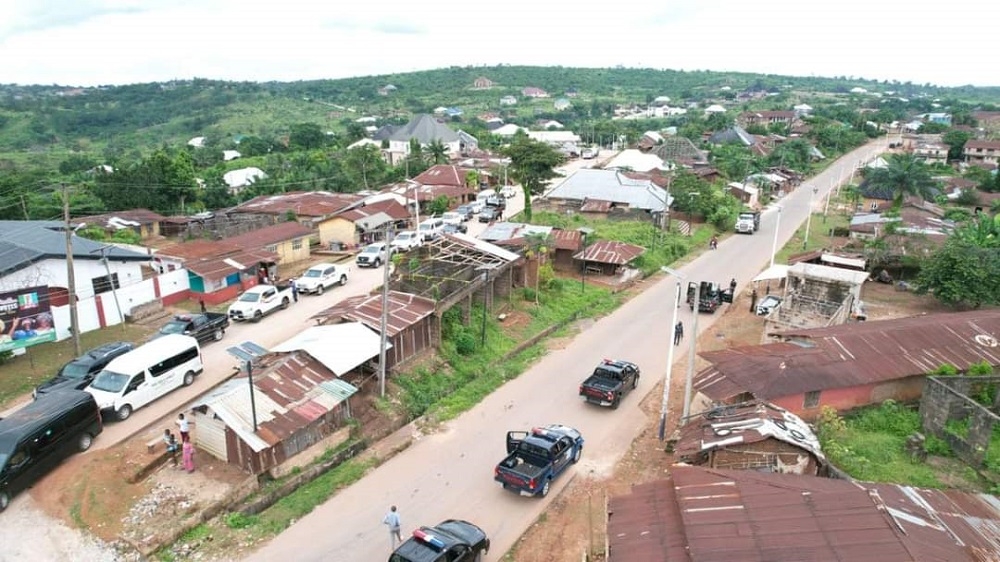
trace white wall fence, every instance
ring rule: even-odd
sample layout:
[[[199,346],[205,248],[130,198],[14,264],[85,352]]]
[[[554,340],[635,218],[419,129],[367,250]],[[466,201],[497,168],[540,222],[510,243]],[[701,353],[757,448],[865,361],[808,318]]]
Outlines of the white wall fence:
[[[121,310],[116,305],[115,295],[110,291],[88,298],[78,300],[77,307],[79,326],[81,333],[119,324],[137,306],[175,295],[175,299],[167,299],[173,302],[184,299],[178,293],[185,293],[190,289],[187,269],[181,269],[166,273],[117,289],[117,300]],[[70,305],[51,307],[58,341],[71,337],[70,326]]]

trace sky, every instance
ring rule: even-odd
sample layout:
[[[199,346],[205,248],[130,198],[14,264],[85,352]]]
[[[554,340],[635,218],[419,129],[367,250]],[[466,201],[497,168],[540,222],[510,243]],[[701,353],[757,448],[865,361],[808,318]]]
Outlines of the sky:
[[[339,0],[0,0],[0,83],[78,86],[116,85],[196,78],[241,81],[292,81],[363,76],[455,66],[500,64],[581,67],[634,67],[685,70],[734,71],[802,76],[840,76],[943,85],[1000,86],[999,46],[993,39],[1000,16],[1000,2],[969,0],[905,2],[901,0],[843,0],[821,3],[814,0],[621,0],[614,2],[555,0],[473,2],[448,0],[390,0],[354,2]]]

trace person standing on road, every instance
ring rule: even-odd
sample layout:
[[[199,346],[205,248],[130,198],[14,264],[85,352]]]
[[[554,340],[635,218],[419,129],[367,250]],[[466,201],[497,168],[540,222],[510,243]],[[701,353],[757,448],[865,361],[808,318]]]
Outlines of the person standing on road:
[[[298,302],[298,291],[295,279],[291,279],[289,284],[293,298],[293,302]]]
[[[675,327],[674,334],[674,344],[675,346],[679,345],[683,338],[683,323],[679,320]]]
[[[391,550],[396,550],[397,542],[402,543],[401,530],[401,520],[397,511],[397,507],[393,505],[383,519],[383,523],[387,525],[389,529]]]
[[[179,427],[179,432],[181,436],[181,440],[184,444],[190,441],[189,433],[190,424],[183,413],[179,413],[177,423]]]
[[[750,313],[755,314],[756,312],[756,306],[758,298],[757,292],[755,287],[751,293],[750,306]]]

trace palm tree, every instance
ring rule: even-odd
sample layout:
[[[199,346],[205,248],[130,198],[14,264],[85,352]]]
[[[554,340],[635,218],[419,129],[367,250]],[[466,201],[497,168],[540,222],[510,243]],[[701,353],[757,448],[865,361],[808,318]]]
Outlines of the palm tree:
[[[927,165],[913,154],[909,153],[897,153],[888,155],[886,159],[886,166],[869,170],[866,175],[865,180],[869,187],[874,190],[883,190],[893,193],[893,209],[900,208],[906,196],[918,196],[926,200],[933,199],[936,183],[933,179]]]
[[[446,163],[448,160],[448,148],[438,139],[434,139],[424,149],[428,162],[433,165],[442,164]]]

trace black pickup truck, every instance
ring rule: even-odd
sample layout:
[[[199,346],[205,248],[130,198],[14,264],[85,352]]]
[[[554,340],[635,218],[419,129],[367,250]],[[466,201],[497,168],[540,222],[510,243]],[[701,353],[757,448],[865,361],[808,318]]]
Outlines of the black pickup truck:
[[[412,532],[412,537],[403,542],[389,557],[389,562],[480,562],[490,549],[490,540],[482,529],[468,521],[448,519],[433,527],[422,527]]]
[[[524,496],[546,496],[550,490],[551,481],[580,459],[584,441],[579,431],[566,426],[553,424],[544,427],[534,428],[531,432],[519,431],[508,432],[506,442],[508,455],[495,467],[494,478],[505,489],[515,491]]]
[[[732,303],[734,296],[733,291],[728,287],[724,289],[717,283],[707,282],[696,283],[694,282],[689,282],[687,292],[687,302],[690,308],[694,310],[696,294],[698,302],[698,312],[714,313],[720,307],[722,303]]]
[[[153,339],[168,334],[181,334],[195,337],[199,342],[214,341],[221,341],[230,323],[228,316],[224,313],[205,312],[198,314],[184,314],[176,316],[149,339]]]
[[[585,380],[579,387],[579,394],[585,401],[617,409],[620,403],[622,396],[638,386],[640,371],[639,367],[633,363],[626,361],[604,359],[595,369],[592,375]]]

